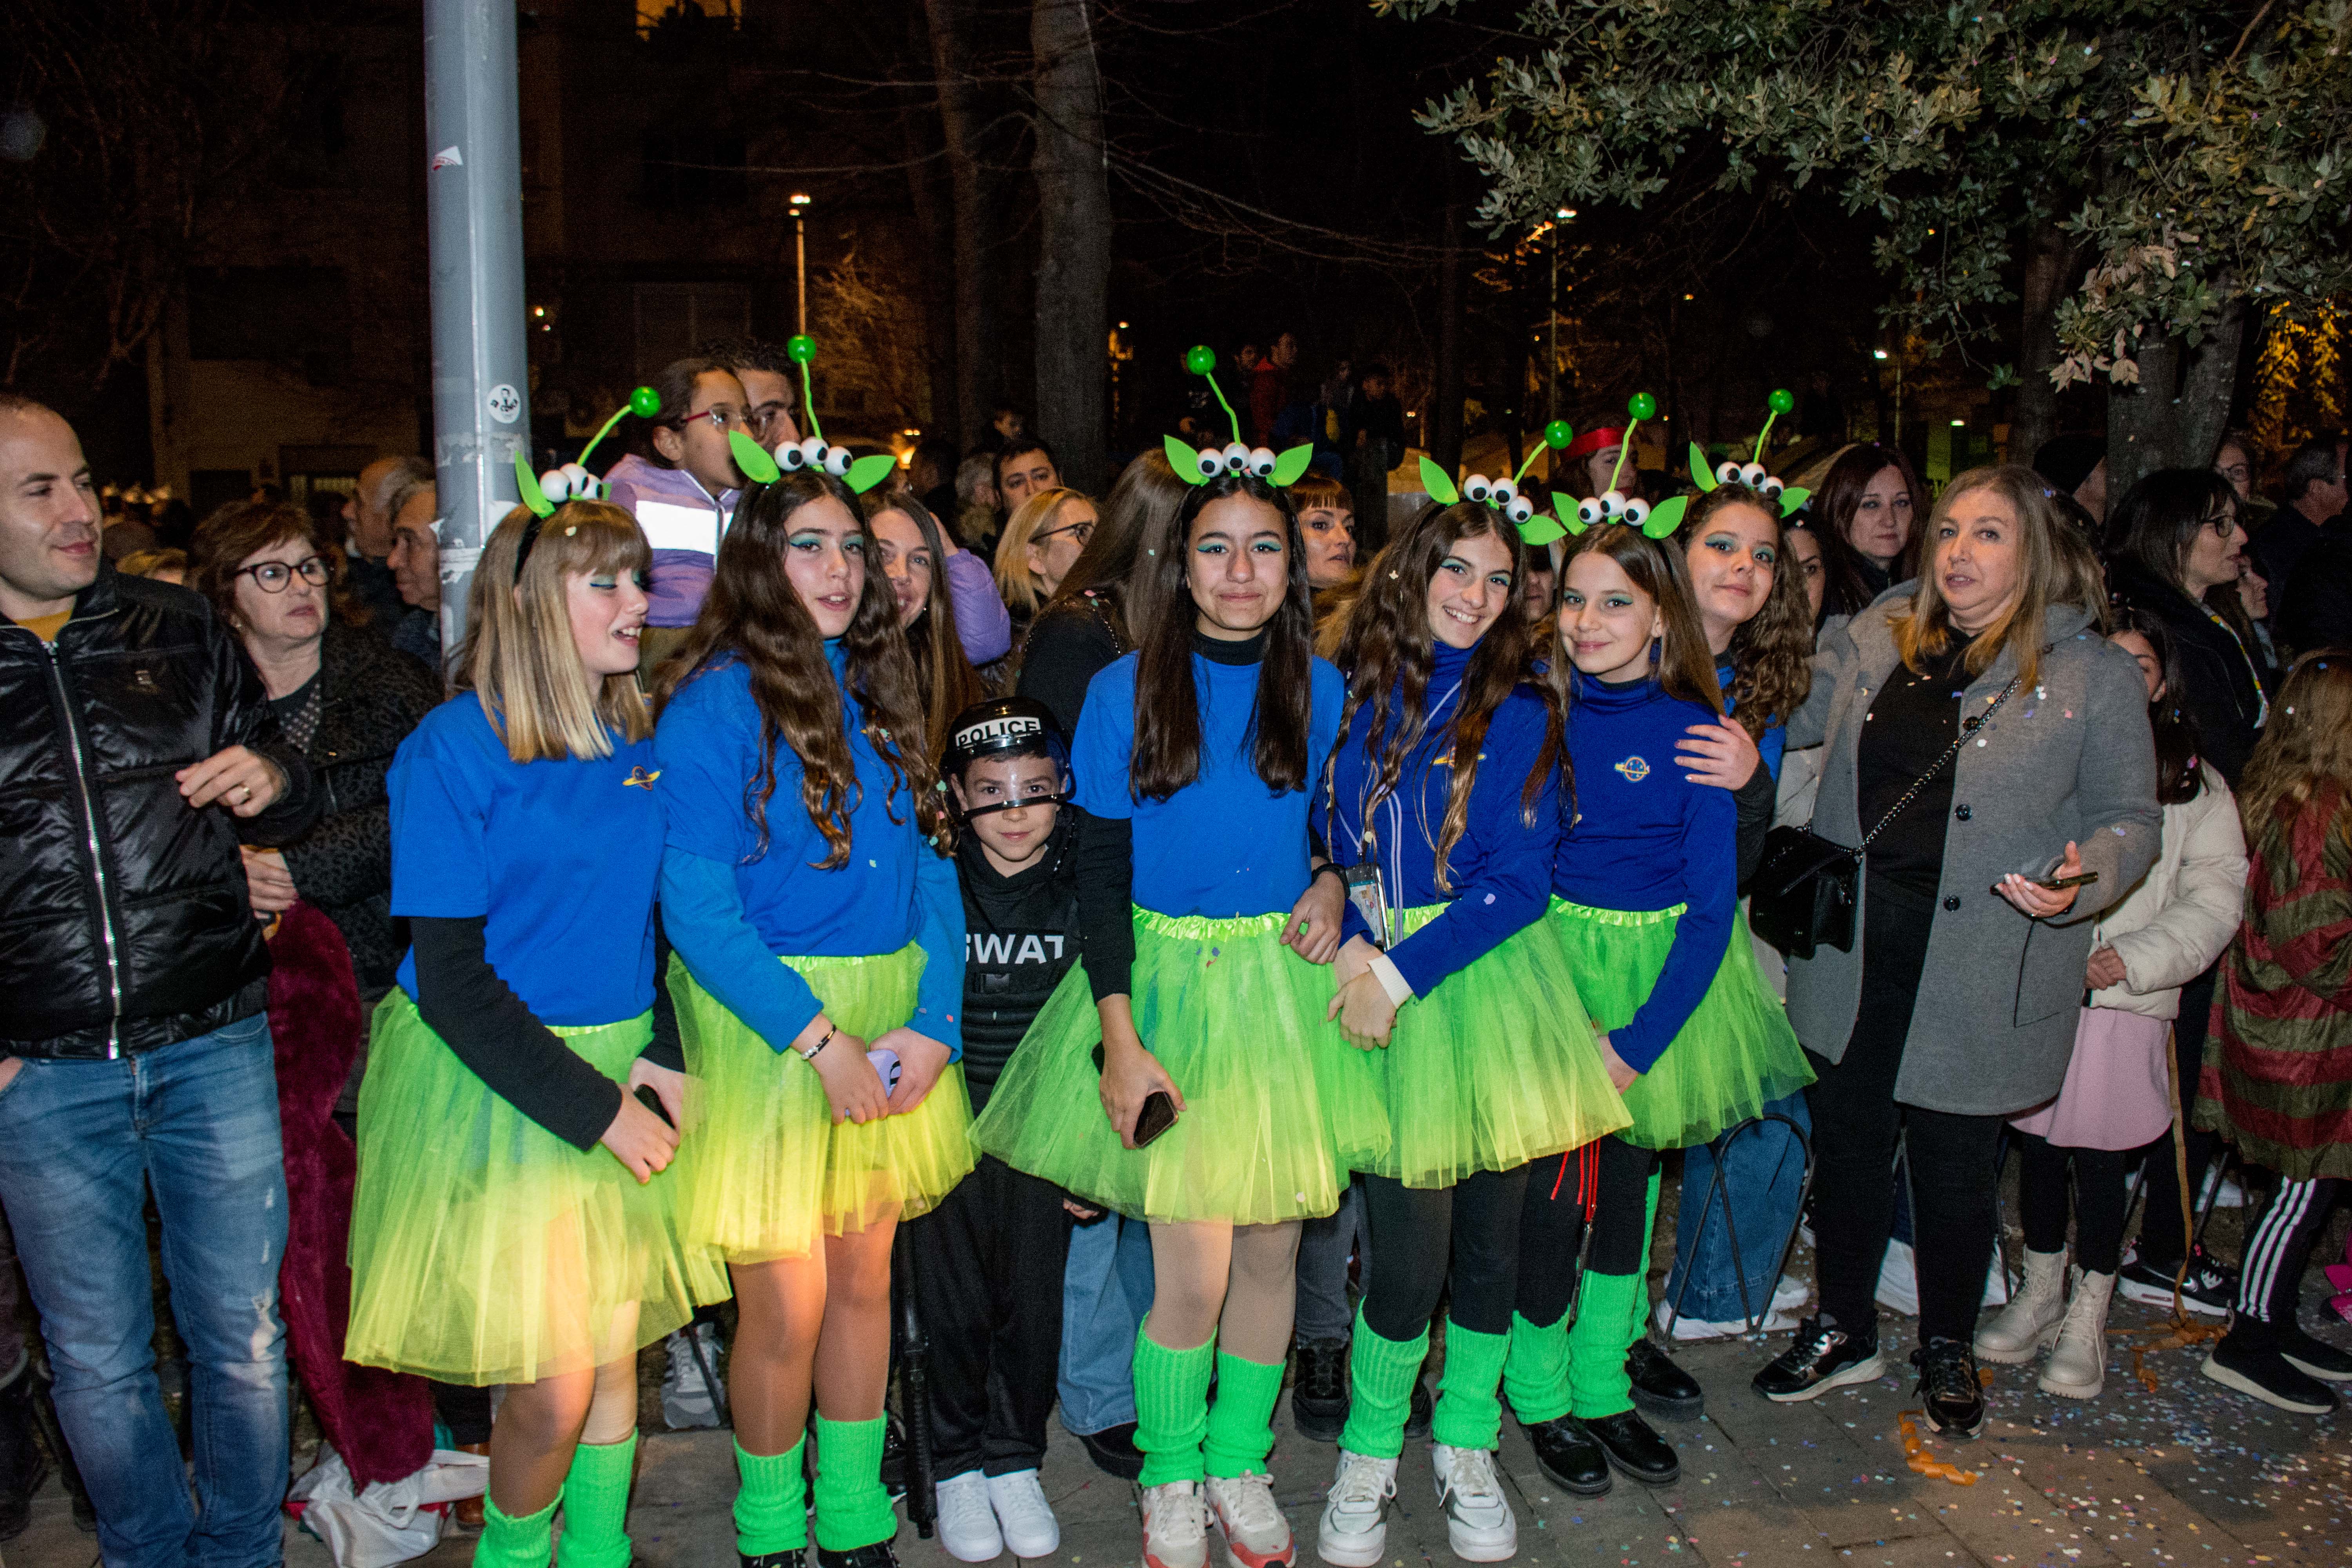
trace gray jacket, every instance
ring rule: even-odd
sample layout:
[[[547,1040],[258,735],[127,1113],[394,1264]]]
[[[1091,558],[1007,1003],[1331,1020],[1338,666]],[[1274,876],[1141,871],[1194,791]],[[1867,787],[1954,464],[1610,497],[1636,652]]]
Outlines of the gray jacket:
[[[1958,754],[1937,904],[1895,1095],[1900,1102],[1957,1114],[2006,1114],[2057,1095],[2070,1060],[2095,916],[2137,883],[2158,854],[2161,827],[2146,686],[2134,660],[2099,637],[2082,608],[2049,609],[2037,685],[2020,688]],[[1873,696],[1898,664],[1889,617],[1908,597],[1890,595],[1821,638],[1810,697],[1788,727],[1790,748],[1824,744],[1812,831],[1834,842],[1855,846],[1871,825],[1857,821],[1857,749]],[[1865,954],[1859,923],[1853,952],[1821,947],[1813,959],[1790,963],[1787,1010],[1801,1042],[1833,1063],[1843,1056],[1857,1016]],[[2053,921],[2030,919],[1990,889],[2004,873],[2045,874],[2072,840],[2097,881],[2083,888],[2071,911]],[[1967,689],[1966,710],[1981,714],[2016,671],[2007,652]]]

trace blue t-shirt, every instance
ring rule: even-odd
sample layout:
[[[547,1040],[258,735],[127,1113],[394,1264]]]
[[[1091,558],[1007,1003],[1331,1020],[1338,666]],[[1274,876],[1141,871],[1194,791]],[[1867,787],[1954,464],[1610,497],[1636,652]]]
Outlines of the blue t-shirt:
[[[1552,890],[1567,900],[1591,908],[1647,912],[1684,905],[1672,948],[1652,992],[1627,1025],[1610,1032],[1612,1045],[1629,1066],[1644,1072],[1663,1055],[1706,994],[1727,952],[1737,897],[1737,807],[1732,791],[1690,782],[1674,750],[1688,727],[1717,722],[1705,707],[1671,697],[1652,678],[1610,687],[1577,674],[1567,718],[1567,743],[1574,772],[1573,816],[1553,860]]]
[[[597,1026],[635,1018],[653,1000],[653,910],[661,854],[662,815],[654,790],[656,762],[652,742],[615,742],[612,757],[515,763],[472,692],[464,692],[431,711],[400,745],[387,775],[393,857],[392,913],[404,916],[454,919],[486,917],[486,957],[493,971],[549,1026]],[[413,952],[400,963],[397,983],[415,1000],[417,985]]]
[[[913,1027],[956,1048],[962,980],[962,906],[954,864],[926,843],[906,784],[892,795],[890,771],[865,732],[862,709],[844,692],[844,721],[856,778],[849,817],[851,849],[846,865],[823,871],[829,847],[802,802],[802,763],[787,743],[776,743],[774,792],[767,803],[768,844],[763,853],[746,805],[751,784],[760,768],[761,723],[747,667],[732,660],[698,674],[682,686],[663,712],[654,743],[668,850],[730,868],[740,910],[719,913],[747,924],[767,954],[795,957],[879,955],[919,941],[928,956]],[[802,1026],[818,1011],[814,996],[793,973],[778,964],[755,981],[760,989],[791,993],[793,1003],[782,1011],[759,1005],[735,1010],[781,1050],[799,1027],[783,1028],[796,1011]],[[693,922],[707,912],[707,900],[665,900],[670,938],[705,984],[731,1006],[730,979],[699,961],[702,953],[720,952]],[[837,680],[845,664],[836,642],[826,648]]]
[[[1201,765],[1195,780],[1164,801],[1131,799],[1128,789],[1134,741],[1137,654],[1125,655],[1092,678],[1073,748],[1076,805],[1098,818],[1132,818],[1133,902],[1165,915],[1225,918],[1288,911],[1305,889],[1309,875],[1307,789],[1276,795],[1254,770],[1252,726],[1261,666],[1216,664],[1196,653],[1191,661],[1202,717]],[[1313,660],[1307,780],[1318,781],[1335,741],[1344,692],[1337,668],[1320,658]]]
[[[1440,643],[1433,650],[1433,673],[1423,699],[1428,720],[1422,740],[1405,760],[1394,791],[1374,809],[1373,850],[1366,851],[1363,802],[1378,774],[1379,758],[1367,750],[1374,704],[1360,707],[1334,755],[1330,792],[1317,796],[1314,818],[1333,855],[1349,865],[1370,859],[1379,867],[1383,895],[1392,910],[1446,902],[1445,911],[1398,944],[1391,954],[1401,974],[1420,996],[1543,914],[1559,832],[1557,767],[1550,768],[1526,808],[1521,794],[1540,751],[1547,725],[1547,700],[1525,684],[1511,690],[1491,718],[1481,746],[1464,831],[1448,858],[1449,894],[1436,886],[1436,852],[1453,786],[1451,724],[1459,711],[1461,684],[1472,653]],[[1351,901],[1346,910],[1344,935],[1376,939]],[[1400,700],[1392,689],[1386,698],[1392,736]]]

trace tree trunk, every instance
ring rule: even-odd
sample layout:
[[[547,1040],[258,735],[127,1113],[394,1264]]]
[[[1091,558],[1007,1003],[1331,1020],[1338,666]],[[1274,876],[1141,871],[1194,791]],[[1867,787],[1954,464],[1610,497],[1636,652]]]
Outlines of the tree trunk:
[[[955,325],[954,437],[960,447],[969,447],[988,420],[999,377],[992,358],[998,342],[990,264],[991,214],[980,154],[977,88],[967,66],[971,47],[964,11],[970,0],[925,0],[952,195]]]
[[[2111,386],[2108,396],[2108,496],[2111,508],[2137,480],[2163,468],[2201,468],[2210,465],[2228,419],[2245,325],[2245,307],[2242,299],[2228,305],[2217,328],[2190,351],[2176,336],[2153,342],[2137,356],[2141,376],[2137,386]]]
[[[2011,462],[2029,465],[2041,446],[2057,433],[2057,394],[2050,376],[2060,358],[2053,310],[2071,283],[2076,258],[2076,247],[2054,222],[2042,221],[2029,235],[2021,290],[2021,368],[2010,424],[2009,455]]]
[[[1438,337],[1434,385],[1423,423],[1424,443],[1434,462],[1450,476],[1459,476],[1463,445],[1464,379],[1463,349],[1465,256],[1462,205],[1452,202],[1444,207],[1444,247],[1441,260]]]
[[[2237,393],[2239,364],[2246,334],[2248,310],[2243,297],[2231,300],[2215,329],[2189,354],[2176,417],[2171,461],[2179,466],[2203,467],[2213,462]]]
[[[920,272],[925,312],[926,373],[929,384],[929,407],[925,416],[927,437],[942,434],[961,450],[961,432],[956,334],[957,318],[954,279],[935,266],[921,266]],[[902,140],[908,163],[908,200],[926,258],[954,255],[954,230],[940,189],[940,170],[929,155],[935,148],[923,120],[929,106],[912,95],[900,108]],[[919,58],[924,45],[920,21],[910,11],[908,21],[914,58]]]
[[[1031,19],[1034,142],[1033,163],[1040,205],[1039,260],[1034,300],[1037,421],[1040,431],[1055,443],[1066,484],[1100,494],[1108,476],[1105,409],[1111,227],[1101,111],[1101,85],[1091,32],[1090,0],[1034,0]]]

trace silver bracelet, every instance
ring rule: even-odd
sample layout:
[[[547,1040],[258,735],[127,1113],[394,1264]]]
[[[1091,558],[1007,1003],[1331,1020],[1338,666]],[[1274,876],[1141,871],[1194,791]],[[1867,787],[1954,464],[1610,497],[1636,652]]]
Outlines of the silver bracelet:
[[[803,1049],[795,1048],[803,1059],[813,1063],[815,1058],[835,1037],[838,1032],[838,1025],[829,1026],[827,1032],[814,1045]]]

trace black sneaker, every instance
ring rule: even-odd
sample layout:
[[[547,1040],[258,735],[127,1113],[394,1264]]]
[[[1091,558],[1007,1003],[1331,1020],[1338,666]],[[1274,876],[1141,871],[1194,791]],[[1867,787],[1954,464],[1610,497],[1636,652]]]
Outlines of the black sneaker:
[[[2296,1366],[2278,1347],[2273,1336],[2260,1331],[2262,1325],[2241,1323],[2218,1342],[2200,1369],[2205,1377],[2286,1411],[2307,1415],[2326,1415],[2339,1403],[2334,1392]]]
[[[1668,1485],[1679,1479],[1679,1460],[1675,1450],[1634,1409],[1604,1417],[1579,1418],[1579,1422],[1603,1451],[1611,1466],[1632,1479],[1651,1486]]]
[[[1627,1355],[1625,1370],[1632,1384],[1632,1397],[1636,1406],[1650,1416],[1664,1419],[1685,1420],[1700,1419],[1705,1413],[1704,1391],[1688,1372],[1645,1335],[1635,1340]]]
[[[1982,1430],[1986,1417],[1983,1387],[1970,1342],[1937,1337],[1912,1353],[1912,1363],[1920,1370],[1916,1393],[1923,1398],[1927,1417],[1936,1431],[1948,1436],[1974,1437]]]
[[[1145,1458],[1135,1444],[1136,1422],[1118,1424],[1097,1433],[1076,1434],[1078,1439],[1097,1468],[1114,1478],[1132,1481],[1139,1479]]]
[[[2200,1243],[2192,1251],[2187,1273],[2180,1282],[2181,1304],[2191,1312],[2215,1318],[2227,1316],[2234,1304],[2238,1285],[2237,1274],[2212,1258]],[[2168,1311],[2173,1301],[2175,1265],[2155,1263],[2141,1258],[2136,1247],[2123,1262],[2117,1275],[2117,1292],[2130,1300]]]
[[[838,1552],[819,1548],[816,1554],[819,1568],[899,1568],[891,1542],[886,1541]]]
[[[1824,1315],[1814,1315],[1800,1323],[1793,1344],[1752,1377],[1751,1385],[1762,1396],[1779,1403],[1807,1402],[1835,1387],[1873,1382],[1884,1375],[1885,1368],[1878,1349],[1875,1322],[1863,1334],[1852,1334]]]
[[[739,1568],[803,1568],[806,1548],[801,1547],[756,1555],[739,1552]]]
[[[1336,1442],[1346,1424],[1349,1404],[1347,1374],[1351,1345],[1346,1340],[1300,1342],[1296,1349],[1291,1402],[1294,1426],[1299,1435],[1318,1442]]]
[[[1565,1415],[1550,1421],[1522,1426],[1541,1468],[1549,1479],[1575,1496],[1596,1497],[1608,1493],[1613,1483],[1610,1466],[1601,1447],[1574,1418]]]
[[[2295,1323],[2276,1325],[2273,1331],[2276,1347],[2287,1362],[2309,1376],[2326,1382],[2352,1382],[2352,1354],[2309,1335]]]
[[[1403,1432],[1406,1438],[1416,1441],[1429,1437],[1433,1419],[1433,1399],[1425,1384],[1417,1374],[1411,1394],[1407,1418]]]

